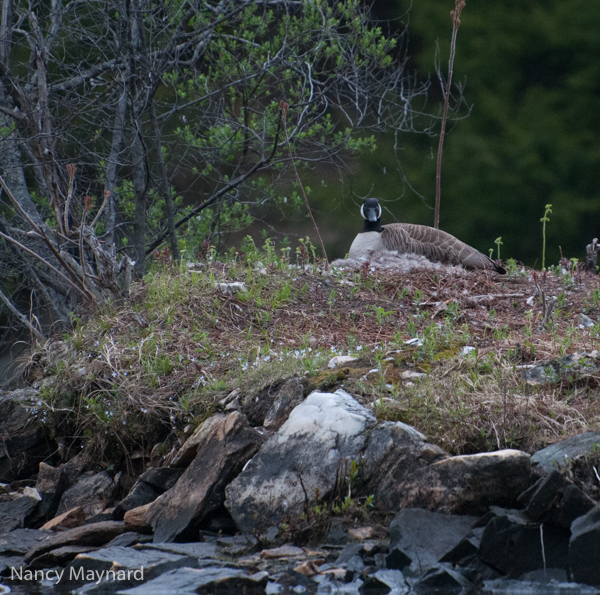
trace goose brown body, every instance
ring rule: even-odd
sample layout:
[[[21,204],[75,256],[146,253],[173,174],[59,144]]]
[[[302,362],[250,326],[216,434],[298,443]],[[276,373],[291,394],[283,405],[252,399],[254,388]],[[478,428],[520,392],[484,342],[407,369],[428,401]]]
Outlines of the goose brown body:
[[[504,274],[505,270],[492,259],[448,233],[428,226],[400,223],[395,223],[384,225],[380,225],[381,207],[376,199],[367,199],[360,212],[365,220],[365,226],[362,232],[358,234],[351,247],[349,253],[350,258],[363,258],[374,252],[393,251],[399,253],[411,253],[424,256],[430,260],[464,266],[471,269],[488,269]]]

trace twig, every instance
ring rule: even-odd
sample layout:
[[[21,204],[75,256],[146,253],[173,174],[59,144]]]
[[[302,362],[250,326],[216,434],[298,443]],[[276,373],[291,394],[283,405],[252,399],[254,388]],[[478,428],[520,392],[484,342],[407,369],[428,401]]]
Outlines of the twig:
[[[439,228],[439,218],[441,194],[441,167],[442,155],[449,104],[452,74],[453,74],[453,65],[455,54],[457,33],[460,25],[460,17],[462,10],[467,3],[463,0],[455,0],[455,10],[450,12],[453,23],[450,54],[444,102],[444,107],[439,140],[438,148],[436,172],[436,197],[434,217],[434,228]]]
[[[307,196],[300,178],[295,164],[287,131],[286,119],[289,106],[285,101],[281,100],[280,102],[282,123],[288,150],[293,169],[301,190],[304,200],[307,209],[320,242],[327,268],[329,268],[329,263],[325,247],[315,220],[311,211]]]
[[[34,335],[41,341],[45,341],[45,337],[40,333],[22,313],[18,311],[9,298],[0,290],[0,299],[5,305],[22,324]]]

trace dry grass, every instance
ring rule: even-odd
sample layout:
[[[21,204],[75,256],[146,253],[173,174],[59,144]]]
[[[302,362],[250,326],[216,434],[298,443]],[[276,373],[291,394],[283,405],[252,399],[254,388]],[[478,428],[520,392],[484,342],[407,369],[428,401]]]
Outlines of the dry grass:
[[[247,395],[286,376],[303,373],[315,379],[333,355],[350,353],[362,357],[362,365],[335,380],[375,410],[379,418],[407,421],[453,454],[512,447],[529,451],[572,434],[598,427],[600,396],[596,377],[575,385],[529,386],[523,382],[519,366],[598,347],[598,331],[579,328],[578,314],[584,311],[595,320],[600,314],[600,282],[596,276],[579,273],[537,273],[512,269],[512,276],[464,271],[395,273],[366,267],[327,273],[307,260],[297,267],[289,264],[285,250],[277,253],[269,243],[263,251],[249,249],[223,264],[210,259],[191,268],[160,267],[135,286],[130,304],[106,310],[77,325],[72,334],[39,350],[25,371],[28,379],[42,389],[40,412],[56,425],[54,432],[76,448],[92,440],[112,463],[138,448],[147,453],[159,440],[169,444],[184,438],[201,420],[219,408],[219,401],[235,388]],[[247,291],[230,295],[214,287],[216,282],[245,282]],[[402,372],[425,372],[423,379],[407,379]],[[416,337],[423,343],[417,346],[404,343]],[[475,349],[463,355],[464,346]]]

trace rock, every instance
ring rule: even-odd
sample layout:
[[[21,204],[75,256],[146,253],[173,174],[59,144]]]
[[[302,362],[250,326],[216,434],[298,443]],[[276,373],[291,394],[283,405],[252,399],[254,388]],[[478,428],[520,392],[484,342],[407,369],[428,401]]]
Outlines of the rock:
[[[150,549],[190,556],[196,559],[217,559],[218,557],[217,545],[214,543],[195,542],[191,543],[167,543],[145,544],[136,546],[136,549],[141,549],[143,550]]]
[[[152,541],[152,536],[132,531],[128,531],[120,535],[119,535],[105,545],[106,548],[119,546],[122,547],[126,547],[139,544],[147,544]]]
[[[346,364],[360,359],[355,357],[349,356],[339,356],[335,356],[329,360],[328,364],[328,368],[334,368],[338,366]]]
[[[0,577],[10,577],[13,571],[11,570],[14,568],[20,568],[24,567],[24,558],[21,556],[4,556],[0,555]],[[0,590],[0,595],[4,595],[10,592],[5,590]],[[4,588],[0,581],[0,589]]]
[[[402,508],[418,507],[450,514],[466,514],[483,515],[491,505],[510,506],[515,504],[518,496],[532,484],[532,477],[529,454],[516,450],[504,450],[495,452],[452,457],[434,463],[413,473],[397,489],[402,496],[399,503]]]
[[[366,441],[366,434],[376,423],[374,416],[347,393],[341,389],[332,394],[315,391],[294,409],[277,434],[269,438],[245,469],[226,489],[227,498],[225,504],[240,530],[249,533],[266,531],[270,526],[277,526],[283,518],[299,516],[314,500],[316,494],[325,499],[331,495],[336,485],[337,476],[343,466],[352,460],[359,460]]]
[[[390,593],[390,595],[403,595],[408,594],[410,590],[405,581],[404,576],[400,570],[390,570],[382,569],[369,576],[359,588],[360,595],[367,595],[373,593]]]
[[[366,482],[365,493],[374,494],[374,505],[381,510],[399,510],[402,492],[399,487],[409,476],[413,472],[435,462],[448,457],[447,453],[440,448],[428,442],[425,436],[412,427],[401,422],[384,422],[375,427],[368,439],[368,444],[361,465]]]
[[[600,352],[595,350],[589,353],[583,352],[576,352],[562,358],[546,361],[532,368],[523,370],[521,374],[523,379],[529,384],[534,385],[541,385],[561,382],[570,383],[598,374],[598,366],[600,358]]]
[[[24,528],[26,529],[16,529],[8,533],[0,534],[0,555],[4,556],[8,556],[20,554],[24,554],[36,545],[42,540],[49,536],[49,532],[38,530]]]
[[[22,496],[13,500],[0,502],[0,534],[12,531],[16,529],[25,527],[28,519],[38,505],[39,501],[29,496]]]
[[[578,324],[580,328],[589,328],[595,326],[595,324],[593,320],[586,315],[582,313],[580,313],[578,317]]]
[[[304,576],[311,577],[317,575],[320,571],[316,561],[308,560],[294,568],[294,572],[296,572]]]
[[[87,518],[100,513],[106,509],[113,497],[115,490],[115,484],[111,477],[104,471],[99,473],[80,477],[76,484],[64,492],[59,504],[57,513],[61,514],[80,505],[84,510]]]
[[[32,560],[28,566],[28,569],[37,570],[47,568],[53,568],[59,566],[64,567],[76,557],[80,554],[91,552],[97,550],[98,548],[90,546],[63,546],[44,553]]]
[[[145,520],[145,516],[150,507],[151,503],[146,504],[128,511],[124,514],[123,521],[128,531],[133,531],[143,533],[152,533],[152,526]]]
[[[568,438],[538,451],[533,454],[531,458],[532,464],[536,465],[545,471],[549,473],[553,470],[566,464],[571,459],[583,455],[587,455],[593,450],[596,445],[600,444],[600,432],[586,432]]]
[[[199,449],[194,460],[185,471],[175,486],[162,495],[150,505],[143,519],[154,528],[154,542],[172,541],[177,537],[192,534],[197,531],[203,519],[222,504],[225,497],[224,489],[240,472],[249,459],[255,454],[264,440],[261,434],[249,426],[246,418],[238,412],[233,412],[219,422],[215,423]]]
[[[285,545],[281,547],[263,550],[260,553],[260,557],[263,559],[268,559],[287,558],[291,557],[304,556],[305,554],[301,548],[289,545]]]
[[[246,286],[244,282],[228,282],[230,283],[222,282],[215,282],[215,288],[227,295],[233,295],[237,293],[243,293],[247,291]]]
[[[67,511],[44,524],[41,528],[42,530],[57,531],[78,527],[84,524],[86,519],[86,515],[83,507],[79,506]]]
[[[471,530],[473,526],[477,521],[477,517],[448,515],[420,509],[403,509],[395,517],[390,526],[389,532],[390,538],[390,553],[396,548],[412,561],[411,569],[415,571],[422,571],[437,565],[441,557],[457,545]]]
[[[59,533],[52,534],[39,542],[27,551],[25,558],[26,562],[30,561],[50,550],[69,545],[90,546],[101,546],[107,543],[119,535],[125,532],[125,523],[116,521],[105,521],[89,525],[85,525]]]
[[[398,546],[393,546],[390,550],[387,556],[385,556],[385,567],[388,569],[399,570],[403,570],[408,567],[412,564],[413,560],[402,551]]]
[[[127,495],[115,508],[112,514],[112,520],[123,520],[124,516],[127,512],[153,502],[160,494],[160,492],[150,485],[142,481],[138,481]]]
[[[478,552],[484,527],[475,527],[454,547],[443,555],[439,561],[443,563],[446,562],[462,566],[469,563],[470,559]]]
[[[37,471],[39,462],[49,457],[54,449],[53,445],[45,439],[45,434],[43,426],[38,420],[34,412],[38,408],[37,403],[39,398],[37,390],[27,388],[8,392],[0,391],[0,434],[3,438],[0,442],[0,482],[9,482],[19,479],[28,477]]]
[[[173,487],[177,482],[183,473],[183,469],[179,468],[174,468],[163,467],[159,468],[150,468],[139,476],[138,481],[143,483],[162,493]]]
[[[527,572],[542,568],[565,568],[567,563],[569,544],[569,531],[563,528],[555,527],[549,524],[543,526],[532,522],[522,511],[495,509],[496,515],[486,526],[482,536],[479,551],[479,555],[482,561],[510,577],[515,578]]]
[[[339,567],[347,563],[351,559],[358,555],[364,553],[363,545],[359,543],[353,543],[345,546],[340,553],[335,561],[335,566]]]
[[[373,527],[369,526],[365,527],[361,527],[353,528],[348,529],[349,535],[355,539],[363,541],[369,539],[373,536]]]
[[[147,580],[158,577],[166,572],[183,567],[193,568],[197,567],[197,561],[194,557],[155,550],[139,550],[127,547],[112,547],[78,555],[66,566],[66,576],[75,577],[83,576],[84,580],[78,582],[94,582],[98,576],[106,575],[107,571],[113,571],[124,578],[113,581],[116,588],[111,590],[121,590]],[[90,580],[90,573],[97,576]],[[107,583],[112,580],[109,574]],[[133,573],[137,572],[137,576]]]
[[[412,587],[412,592],[416,595],[467,595],[470,593],[475,593],[475,586],[468,579],[458,572],[449,568],[438,566],[427,571],[424,576],[415,583]]]
[[[200,444],[204,442],[215,424],[220,423],[226,416],[222,413],[217,413],[209,418],[199,425],[190,437],[186,441],[175,456],[170,466],[175,468],[179,467],[184,468],[188,466],[195,458]]]
[[[168,572],[155,579],[144,584],[130,589],[118,591],[119,595],[163,595],[167,593],[177,593],[177,595],[195,595],[199,592],[207,593],[214,592],[219,588],[219,592],[230,593],[255,592],[251,590],[264,588],[268,576],[264,571],[252,575],[240,569],[212,567],[198,569],[190,568],[182,568]]]
[[[525,513],[532,521],[548,523],[561,527],[569,528],[572,522],[592,509],[597,503],[560,473],[555,470],[544,478],[540,478],[536,484],[537,488],[530,496],[525,509]]]
[[[265,428],[277,431],[288,418],[291,411],[304,400],[304,396],[307,383],[305,379],[293,378],[289,378],[279,389],[276,397],[266,415],[263,424]]]
[[[38,509],[41,519],[47,520],[53,518],[57,511],[61,497],[65,489],[69,488],[67,474],[64,468],[55,468],[43,462],[40,462],[36,481],[36,488],[42,499],[42,501]]]
[[[600,506],[596,506],[586,514],[575,520],[571,526],[571,535],[568,554],[569,564],[573,579],[577,582],[593,585],[600,585]]]

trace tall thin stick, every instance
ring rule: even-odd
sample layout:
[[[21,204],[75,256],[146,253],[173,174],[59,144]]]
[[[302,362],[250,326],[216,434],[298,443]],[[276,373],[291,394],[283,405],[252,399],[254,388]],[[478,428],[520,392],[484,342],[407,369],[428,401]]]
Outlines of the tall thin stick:
[[[329,262],[323,241],[309,205],[308,199],[296,167],[290,145],[287,130],[286,119],[289,106],[285,101],[281,100],[280,102],[282,123],[291,162],[304,199],[305,204],[320,242],[324,258],[326,263],[326,267],[329,268]]]
[[[453,74],[453,65],[455,54],[457,33],[460,25],[460,15],[467,2],[463,0],[455,0],[455,10],[450,12],[453,23],[453,28],[447,79],[444,102],[444,107],[438,147],[436,174],[436,197],[434,217],[434,227],[439,229],[439,219],[441,192],[441,167],[442,155],[449,104],[452,74]]]

